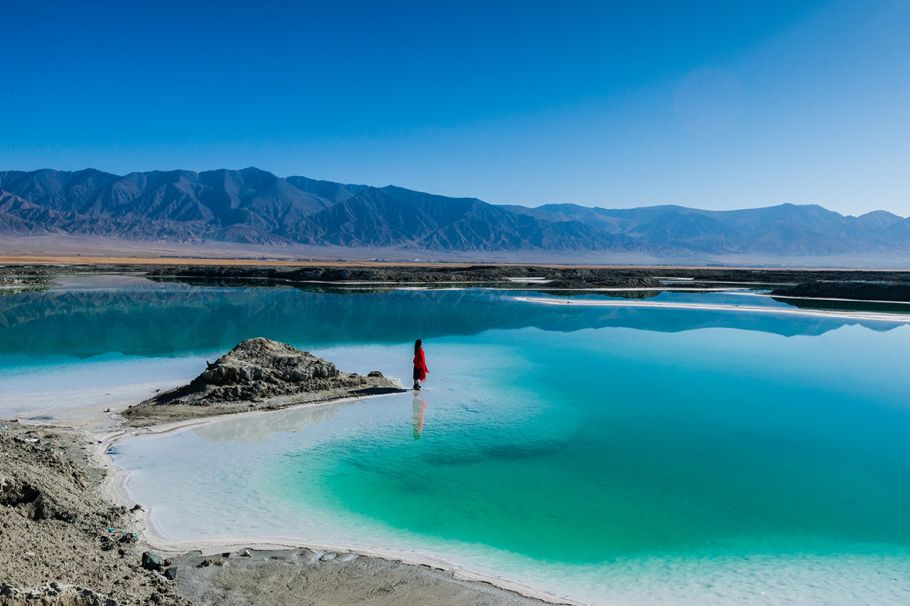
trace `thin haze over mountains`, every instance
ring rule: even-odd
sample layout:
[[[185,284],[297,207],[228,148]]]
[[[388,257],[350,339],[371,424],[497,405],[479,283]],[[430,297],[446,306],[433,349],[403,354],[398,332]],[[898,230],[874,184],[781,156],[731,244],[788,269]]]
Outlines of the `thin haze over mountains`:
[[[298,176],[283,178],[253,167],[241,170],[135,172],[122,176],[91,169],[70,172],[50,170],[0,172],[0,236],[26,237],[59,234],[92,238],[185,244],[216,242],[287,247],[347,247],[355,257],[362,250],[431,252],[440,258],[515,252],[535,252],[561,258],[579,253],[594,254],[605,261],[618,254],[638,254],[656,258],[690,258],[696,262],[724,256],[783,257],[819,257],[845,255],[910,256],[910,220],[881,210],[857,216],[845,216],[816,205],[785,204],[763,208],[715,212],[672,205],[624,209],[589,208],[570,204],[552,204],[536,207],[491,204],[476,198],[452,198],[391,186],[377,187],[329,182]]]

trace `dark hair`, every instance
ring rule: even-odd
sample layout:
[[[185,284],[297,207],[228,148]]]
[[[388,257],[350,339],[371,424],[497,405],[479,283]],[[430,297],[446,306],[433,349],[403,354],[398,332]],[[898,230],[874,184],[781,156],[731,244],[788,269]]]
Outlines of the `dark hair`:
[[[418,338],[415,342],[414,346],[415,356],[419,352],[422,346],[422,340]]]

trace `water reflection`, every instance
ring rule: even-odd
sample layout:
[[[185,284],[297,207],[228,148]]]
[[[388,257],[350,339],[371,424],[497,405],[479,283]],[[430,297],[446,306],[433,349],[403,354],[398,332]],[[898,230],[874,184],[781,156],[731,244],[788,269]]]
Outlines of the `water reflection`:
[[[824,310],[828,311],[837,310],[845,310],[861,312],[898,313],[903,314],[910,313],[910,304],[899,302],[861,301],[851,301],[847,302],[834,299],[809,299],[794,297],[773,296],[774,300],[800,309],[813,310]]]
[[[424,428],[425,418],[425,414],[428,407],[427,401],[415,392],[413,397],[412,412],[413,434],[414,441],[420,439]]]
[[[206,423],[192,430],[199,436],[210,442],[252,443],[265,441],[275,433],[292,433],[300,431],[309,426],[329,420],[343,407],[351,405],[352,402],[305,406],[276,411],[259,412],[225,418]]]
[[[548,331],[571,332],[589,328],[622,327],[661,332],[674,332],[717,327],[759,331],[785,335],[819,335],[847,324],[862,324],[874,330],[890,330],[894,324],[827,318],[791,318],[768,315],[718,313],[706,310],[659,310],[644,308],[609,308],[530,305],[512,300],[517,294],[541,295],[480,289],[450,290],[405,290],[360,293],[275,287],[221,288],[180,286],[173,288],[125,288],[110,290],[48,291],[22,293],[0,299],[0,351],[7,355],[87,357],[112,352],[144,356],[180,355],[225,350],[245,338],[263,336],[310,348],[361,343],[399,343],[404,335],[419,333],[431,338],[478,334],[487,330],[533,327]]]

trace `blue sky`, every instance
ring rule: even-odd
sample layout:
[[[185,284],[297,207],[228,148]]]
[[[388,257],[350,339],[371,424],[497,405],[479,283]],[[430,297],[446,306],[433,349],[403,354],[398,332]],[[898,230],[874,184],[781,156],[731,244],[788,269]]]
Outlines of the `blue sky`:
[[[910,215],[910,0],[819,2],[790,1],[640,2],[300,2],[86,1],[0,0],[5,46],[0,58],[0,169],[94,167],[124,174],[132,170],[258,166],[276,173],[381,185],[392,183],[442,194],[475,196],[497,203],[569,202],[614,207],[675,203],[706,208],[742,208],[787,202],[814,203],[851,214],[879,208]]]

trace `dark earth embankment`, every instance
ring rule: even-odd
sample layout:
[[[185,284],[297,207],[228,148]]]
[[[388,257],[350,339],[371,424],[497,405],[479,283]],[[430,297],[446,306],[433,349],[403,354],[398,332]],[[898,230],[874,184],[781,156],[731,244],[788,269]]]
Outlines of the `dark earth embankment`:
[[[813,280],[790,287],[777,288],[771,292],[777,296],[817,298],[834,298],[870,301],[893,301],[910,302],[910,281],[896,281],[872,280],[854,281]]]

